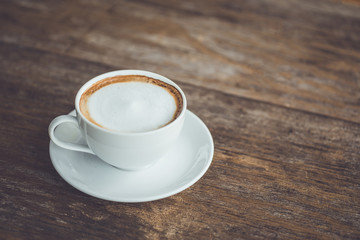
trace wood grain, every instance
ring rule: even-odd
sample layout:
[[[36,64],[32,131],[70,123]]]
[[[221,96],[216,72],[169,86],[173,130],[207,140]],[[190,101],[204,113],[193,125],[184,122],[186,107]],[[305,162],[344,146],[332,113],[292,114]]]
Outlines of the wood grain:
[[[0,2],[0,144],[1,148],[0,203],[0,239],[290,239],[360,239],[360,5],[355,1],[276,1],[270,0],[248,1],[194,1],[190,2],[160,1],[99,1],[29,2],[20,0]],[[145,69],[165,75],[177,82],[183,88],[188,100],[188,107],[206,123],[214,138],[215,152],[213,162],[207,173],[195,185],[171,197],[153,202],[130,204],[105,201],[83,194],[66,183],[55,171],[49,157],[47,127],[53,117],[72,111],[75,93],[88,79],[108,71],[129,68]]]
[[[332,1],[259,1],[255,2],[207,1],[205,8],[202,1],[187,3],[136,0],[129,2],[110,2],[105,4],[101,1],[81,2],[24,4],[24,2],[6,4],[2,9],[1,41],[13,42],[79,58],[100,62],[116,67],[148,69],[186,82],[221,90],[236,95],[336,117],[347,120],[359,122],[359,103],[360,29],[359,8]]]

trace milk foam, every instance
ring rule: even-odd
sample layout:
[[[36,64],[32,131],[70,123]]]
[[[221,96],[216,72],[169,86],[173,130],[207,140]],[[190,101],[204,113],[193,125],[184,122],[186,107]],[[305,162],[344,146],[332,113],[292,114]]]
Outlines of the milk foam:
[[[109,129],[122,132],[143,132],[156,129],[172,121],[174,115],[177,109],[177,106],[174,97],[164,88],[150,83],[133,81],[135,82],[126,82],[114,83],[101,88],[92,94],[89,98],[87,103],[89,114],[94,121],[103,127]]]

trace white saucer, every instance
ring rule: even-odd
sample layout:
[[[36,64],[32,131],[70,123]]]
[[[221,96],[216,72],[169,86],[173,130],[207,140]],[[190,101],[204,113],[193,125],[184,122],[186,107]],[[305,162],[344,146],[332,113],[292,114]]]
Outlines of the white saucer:
[[[156,164],[149,168],[141,171],[125,171],[112,167],[93,155],[64,149],[55,145],[51,140],[49,149],[50,153],[50,157],[55,168],[64,180],[77,189],[85,193],[98,198],[112,201],[123,202],[145,202],[165,198],[180,192],[191,186],[203,176],[209,167],[213,158],[214,148],[212,137],[207,127],[196,115],[189,111],[187,111],[183,130],[175,145],[166,156],[159,160]],[[60,138],[68,141],[77,142],[84,142],[77,128],[69,123],[65,123],[57,127],[55,134]],[[75,110],[69,114],[75,115]]]

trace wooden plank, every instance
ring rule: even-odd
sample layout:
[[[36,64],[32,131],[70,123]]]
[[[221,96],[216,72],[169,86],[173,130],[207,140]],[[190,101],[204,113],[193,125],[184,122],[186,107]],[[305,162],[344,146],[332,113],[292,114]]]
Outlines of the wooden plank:
[[[145,69],[158,72],[180,81],[223,91],[232,94],[292,108],[305,110],[356,122],[360,122],[360,71],[360,29],[359,6],[332,1],[273,1],[265,0],[253,2],[208,1],[205,8],[201,1],[192,4],[156,1],[138,1],[116,3],[97,1],[87,2],[45,3],[3,2],[1,9],[0,41],[34,47],[79,58],[105,63],[116,68],[120,67]]]
[[[0,10],[0,41],[33,47],[78,58],[104,63],[115,68],[136,68],[154,71],[183,82],[218,90],[238,96],[269,102],[282,106],[321,114],[360,123],[360,30],[359,5],[350,3],[345,4],[338,1],[277,1],[263,0],[237,3],[233,1],[207,1],[205,5],[202,1],[187,3],[136,0],[129,2],[96,1],[86,2],[77,1],[40,3],[10,2],[2,2]]]
[[[187,96],[190,109],[205,122],[211,131],[215,142],[215,156],[210,169],[198,183],[183,192],[169,198],[153,202],[138,204],[126,204],[104,201],[86,195],[69,186],[53,169],[48,154],[49,139],[46,130],[51,118],[72,110],[74,96],[78,88],[92,75],[111,70],[110,66],[27,47],[1,43],[0,48],[1,63],[6,57],[6,64],[0,64],[0,112],[0,144],[3,150],[0,160],[3,169],[0,177],[1,215],[0,235],[6,238],[84,238],[88,239],[135,238],[187,238],[206,239],[210,238],[249,239],[264,238],[301,239],[307,238],[327,239],[331,238],[356,239],[360,234],[359,203],[360,161],[360,124],[258,101],[179,81]]]

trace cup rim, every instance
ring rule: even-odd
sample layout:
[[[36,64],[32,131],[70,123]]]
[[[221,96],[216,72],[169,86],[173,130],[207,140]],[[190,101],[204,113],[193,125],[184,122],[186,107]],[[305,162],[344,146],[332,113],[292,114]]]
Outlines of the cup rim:
[[[184,93],[180,87],[174,82],[166,77],[159,74],[148,71],[143,70],[129,69],[124,70],[117,70],[109,72],[104,73],[94,77],[86,82],[78,91],[75,98],[75,107],[77,115],[81,117],[81,119],[91,126],[99,130],[110,134],[126,136],[133,136],[146,135],[155,133],[163,131],[169,128],[177,122],[184,118],[186,112],[187,106],[187,101]],[[162,81],[169,84],[173,86],[180,92],[183,102],[183,104],[181,112],[177,118],[171,122],[157,129],[141,132],[125,132],[110,130],[99,126],[93,123],[86,118],[81,112],[79,106],[81,95],[90,87],[95,83],[101,80],[110,77],[119,76],[123,76],[125,75],[137,75],[149,77]]]

